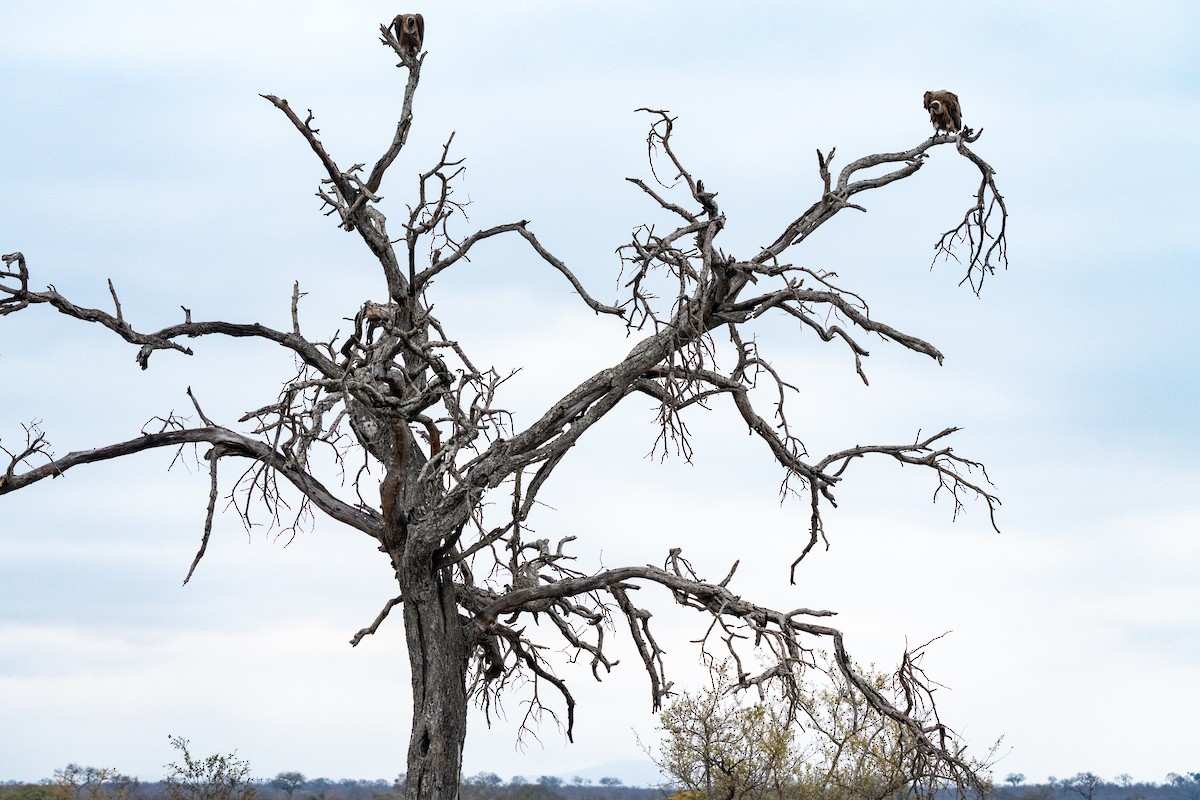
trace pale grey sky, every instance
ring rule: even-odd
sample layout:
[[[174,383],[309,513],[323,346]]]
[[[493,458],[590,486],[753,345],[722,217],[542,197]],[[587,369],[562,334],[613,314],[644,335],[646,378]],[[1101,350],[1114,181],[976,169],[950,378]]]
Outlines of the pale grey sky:
[[[804,438],[812,452],[960,424],[955,450],[986,462],[1004,501],[997,536],[978,505],[953,524],[925,475],[863,464],[827,520],[833,549],[812,555],[793,588],[785,572],[805,532],[805,505],[777,500],[778,472],[725,411],[697,421],[695,464],[643,459],[655,436],[651,411],[634,403],[581,445],[544,497],[543,536],[577,535],[592,566],[656,562],[678,545],[710,576],[743,559],[735,589],[764,603],[836,608],[855,657],[887,666],[912,644],[952,630],[927,656],[946,718],[980,750],[1004,736],[997,774],[1066,775],[1082,770],[1160,781],[1168,771],[1193,770],[1200,667],[1197,260],[1195,132],[1200,121],[1200,8],[1193,3],[693,3],[443,3],[425,7],[427,55],[410,146],[394,168],[382,210],[395,217],[450,132],[466,165],[472,229],[523,218],[600,298],[615,295],[616,247],[654,211],[624,177],[646,175],[644,105],[674,112],[678,152],[723,202],[726,250],[746,254],[818,197],[814,149],[837,147],[840,164],[872,151],[909,149],[930,133],[919,96],[930,87],[955,90],[1011,208],[1010,266],[974,298],[951,265],[928,269],[934,240],[961,215],[977,179],[944,147],[916,177],[865,199],[868,214],[843,214],[795,255],[866,296],[877,318],[934,342],[947,356],[943,367],[876,340],[862,387],[845,352],[781,326],[760,331],[775,363],[803,381]],[[310,334],[329,334],[383,286],[360,242],[318,214],[316,159],[262,92],[314,111],[325,142],[342,164],[374,160],[390,138],[404,79],[374,31],[400,9],[381,2],[114,2],[6,2],[0,6],[0,252],[24,251],[35,278],[83,304],[105,307],[112,277],[128,318],[144,330],[179,320],[181,304],[200,316],[285,325],[293,279],[309,293],[301,314]],[[69,762],[103,765],[155,779],[172,756],[166,735],[183,734],[203,753],[236,748],[261,775],[291,769],[332,777],[391,777],[404,769],[409,685],[398,619],[354,650],[346,642],[393,593],[386,564],[366,541],[322,520],[287,547],[224,516],[193,584],[179,588],[201,533],[207,476],[155,453],[73,472],[0,499],[0,780],[41,778]],[[117,337],[37,308],[0,320],[0,444],[19,442],[22,423],[39,420],[59,454],[130,437],[151,417],[186,408],[191,385],[211,416],[230,422],[271,399],[291,360],[260,343],[203,341],[192,359],[160,353],[145,373]],[[520,247],[496,241],[434,287],[440,316],[481,362],[522,369],[504,400],[520,421],[630,346],[620,325],[596,318]],[[581,701],[574,746],[552,728],[518,752],[509,725],[475,726],[468,737],[466,770],[538,776],[641,755],[633,733],[655,739],[645,680],[630,660],[599,686],[585,670],[565,672]],[[691,621],[662,597],[660,624],[680,684],[698,683]]]

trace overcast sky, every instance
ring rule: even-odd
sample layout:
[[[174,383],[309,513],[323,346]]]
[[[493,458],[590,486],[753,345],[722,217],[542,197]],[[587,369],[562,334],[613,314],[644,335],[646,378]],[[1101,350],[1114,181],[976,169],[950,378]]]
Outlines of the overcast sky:
[[[543,495],[540,535],[580,537],[581,568],[659,562],[677,545],[711,578],[743,559],[733,590],[765,604],[834,608],[857,660],[891,666],[905,647],[953,631],[931,648],[924,666],[940,682],[943,717],[981,751],[1003,736],[996,775],[1067,776],[1082,770],[1160,781],[1168,771],[1194,770],[1200,675],[1200,465],[1197,461],[1198,258],[1196,129],[1200,129],[1200,7],[1193,2],[689,3],[454,2],[424,8],[427,52],[410,145],[389,174],[382,210],[396,220],[451,131],[472,206],[460,233],[522,218],[601,300],[617,298],[617,248],[638,223],[662,220],[625,177],[647,177],[644,106],[672,110],[678,151],[728,214],[724,250],[747,258],[820,195],[814,150],[837,147],[837,166],[866,153],[910,149],[930,134],[922,91],[953,89],[1010,206],[1010,267],[973,296],[952,264],[929,269],[933,242],[963,213],[978,180],[950,148],[939,148],[915,177],[861,199],[869,213],[845,212],[793,256],[867,297],[874,317],[938,345],[945,365],[874,339],[863,387],[845,350],[790,327],[763,328],[763,350],[804,389],[794,406],[811,453],[960,425],[955,451],[985,462],[1004,502],[996,535],[978,504],[954,521],[926,475],[881,464],[856,466],[826,522],[833,548],[812,555],[792,587],[786,569],[805,537],[806,504],[778,499],[779,472],[725,407],[695,419],[695,463],[646,459],[655,434],[652,409],[636,400],[583,440]],[[263,92],[313,111],[327,147],[343,166],[375,160],[391,137],[404,80],[376,27],[402,9],[380,2],[8,2],[0,4],[0,251],[24,251],[37,288],[50,284],[79,304],[110,308],[106,279],[114,280],[127,319],[142,331],[179,321],[182,314],[285,326],[293,280],[301,282],[305,331],[324,338],[385,287],[365,248],[318,212],[319,163]],[[290,769],[331,777],[393,777],[404,769],[410,694],[399,620],[352,650],[347,642],[394,593],[387,564],[365,537],[322,520],[287,545],[224,514],[195,580],[179,586],[200,538],[208,480],[194,465],[160,452],[87,468],[0,498],[0,780],[42,778],[71,761],[156,778],[173,756],[167,734],[188,736],[199,754],[236,749],[263,776]],[[118,337],[38,307],[0,320],[0,445],[20,447],[23,425],[38,420],[59,454],[130,438],[151,418],[187,408],[190,385],[210,416],[227,423],[271,400],[292,359],[260,342],[198,340],[193,358],[161,352],[143,373]],[[494,240],[433,287],[438,314],[478,362],[521,371],[502,400],[520,423],[631,346],[620,323],[596,318],[525,248]],[[513,748],[522,695],[491,730],[474,718],[465,770],[539,776],[642,755],[634,734],[655,741],[648,686],[632,659],[601,685],[584,670],[564,672],[580,700],[575,745],[550,726],[522,750]],[[661,597],[659,621],[680,686],[700,685],[693,639],[702,629]]]

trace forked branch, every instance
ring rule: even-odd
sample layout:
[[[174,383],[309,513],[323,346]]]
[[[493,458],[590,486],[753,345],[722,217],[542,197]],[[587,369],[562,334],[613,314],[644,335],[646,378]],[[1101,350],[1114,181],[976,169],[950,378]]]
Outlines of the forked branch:
[[[980,170],[980,183],[975,196],[975,204],[967,210],[959,224],[942,235],[935,247],[934,264],[939,258],[952,259],[964,263],[954,252],[958,244],[965,244],[967,273],[960,283],[968,283],[978,296],[987,276],[993,274],[998,267],[1007,269],[1007,207],[995,183],[995,170],[966,145],[977,140],[982,133],[982,129],[977,133],[966,131],[957,138],[956,146],[959,153],[973,163]]]

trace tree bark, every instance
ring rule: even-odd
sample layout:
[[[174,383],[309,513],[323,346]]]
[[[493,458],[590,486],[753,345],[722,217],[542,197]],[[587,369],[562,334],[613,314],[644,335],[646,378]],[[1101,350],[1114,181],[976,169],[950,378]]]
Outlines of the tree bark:
[[[461,774],[461,762],[467,722],[466,676],[469,655],[468,640],[463,623],[458,614],[457,592],[448,569],[434,569],[432,550],[414,554],[411,540],[401,558],[402,567],[397,576],[401,588],[413,694],[413,719],[407,759],[406,799],[411,800],[452,800],[458,796]]]

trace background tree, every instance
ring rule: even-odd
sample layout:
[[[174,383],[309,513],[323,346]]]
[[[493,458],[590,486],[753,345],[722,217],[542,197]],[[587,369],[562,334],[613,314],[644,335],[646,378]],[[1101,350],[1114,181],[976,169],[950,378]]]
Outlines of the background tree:
[[[1123,791],[1121,795],[1121,800],[1142,800],[1144,793],[1140,784],[1135,784],[1133,777],[1128,773],[1121,773],[1114,778],[1115,782]]]
[[[743,706],[731,692],[734,687],[725,669],[714,668],[712,687],[696,692],[680,694],[671,700],[660,716],[662,735],[656,764],[682,792],[685,797],[707,800],[737,800],[741,798],[764,796],[769,786],[781,798],[781,787],[791,787],[798,766],[793,749],[793,729],[781,711],[764,703]]]
[[[1200,772],[1186,772],[1180,773],[1172,772],[1167,775],[1167,783],[1181,795],[1188,800],[1195,800],[1200,797]]]
[[[801,738],[799,784],[801,796],[816,798],[932,797],[954,776],[940,759],[930,759],[908,727],[881,713],[848,683],[840,671],[827,664],[820,664],[808,674],[814,679],[812,689],[803,700],[806,735]],[[904,655],[910,663],[891,677],[873,670],[863,670],[864,676],[881,692],[894,688],[902,694],[905,671],[919,672],[922,650]],[[909,712],[927,723],[936,722],[937,711],[934,706],[917,704]],[[961,748],[955,754],[981,773],[987,768],[990,753],[980,759],[968,757]],[[990,788],[990,781],[982,781],[984,791]]]
[[[461,800],[493,800],[504,795],[503,785],[504,781],[499,775],[489,772],[481,772],[465,780],[460,793]]]
[[[849,684],[835,664],[821,663],[811,665],[801,680],[804,688],[800,693],[802,728],[792,724],[796,716],[788,707],[792,698],[766,697],[755,705],[746,705],[731,690],[737,687],[720,667],[711,688],[677,696],[661,715],[662,742],[656,763],[689,797],[698,800],[730,800],[770,798],[839,798],[932,797],[954,777],[941,760],[926,758],[910,728],[880,712]],[[879,691],[885,691],[892,679],[875,671],[859,669],[858,673]],[[977,771],[988,766],[959,752],[958,756]],[[934,713],[933,709],[911,712],[918,718]]]
[[[55,770],[51,784],[56,790],[56,796],[70,800],[97,800],[105,796],[107,786],[120,776],[115,768],[87,766],[71,763],[62,768]]]
[[[1103,783],[1102,779],[1094,773],[1088,771],[1078,773],[1073,777],[1062,780],[1060,784],[1063,789],[1080,795],[1085,800],[1092,800]]]
[[[178,736],[169,736],[170,745],[178,751],[181,761],[168,764],[164,786],[167,796],[173,800],[252,800],[257,792],[252,784],[250,763],[237,757],[236,753],[224,754],[213,754],[203,758],[194,757],[190,752],[188,740]]]
[[[932,137],[905,151],[867,155],[833,173],[834,150],[816,155],[823,188],[815,203],[763,239],[770,243],[740,258],[717,244],[726,221],[714,193],[686,167],[673,148],[674,120],[666,111],[648,109],[651,171],[657,182],[630,179],[664,218],[638,226],[619,251],[625,296],[608,304],[592,297],[568,265],[545,248],[524,219],[464,234],[452,224],[464,215],[455,188],[463,169],[447,141],[438,162],[422,173],[394,238],[380,204],[383,180],[407,142],[424,56],[403,51],[386,25],[380,35],[408,75],[395,134],[369,172],[359,162],[343,170],[322,142],[312,114],[300,117],[285,100],[265,94],[313,151],[324,173],[317,192],[340,227],[357,235],[380,266],[387,296],[357,308],[349,332],[314,341],[301,332],[299,284],[293,292],[290,329],[191,317],[151,333],[133,327],[111,285],[113,312],[76,305],[53,288],[36,291],[23,253],[8,253],[0,277],[0,316],[44,305],[75,319],[98,323],[137,347],[143,370],[158,350],[193,355],[183,341],[213,336],[262,339],[283,348],[299,366],[275,399],[243,415],[244,433],[210,418],[190,389],[193,419],[171,413],[125,441],[55,456],[43,431],[30,423],[23,443],[8,448],[0,495],[76,467],[154,449],[203,445],[210,483],[207,512],[189,580],[206,552],[221,491],[221,466],[243,464],[227,493],[248,526],[264,513],[270,524],[292,531],[317,511],[363,534],[395,570],[398,592],[352,642],[374,633],[395,606],[402,608],[413,690],[406,793],[410,798],[447,798],[458,792],[468,699],[474,697],[490,714],[499,695],[512,686],[530,686],[523,727],[532,727],[547,713],[572,733],[575,699],[547,656],[546,637],[555,637],[598,678],[616,664],[606,648],[609,619],[623,620],[649,678],[651,703],[657,708],[670,689],[648,608],[634,600],[633,589],[657,585],[675,602],[712,618],[703,649],[719,649],[736,661],[738,688],[776,686],[800,708],[797,679],[819,639],[827,642],[849,686],[881,713],[910,730],[921,757],[939,761],[960,784],[981,787],[942,723],[912,714],[932,699],[928,687],[906,658],[898,695],[890,697],[853,670],[840,630],[818,622],[834,612],[803,608],[780,612],[744,599],[730,589],[736,563],[721,581],[704,580],[676,547],[663,563],[584,571],[573,565],[569,538],[533,538],[529,526],[540,492],[580,438],[628,397],[648,397],[658,408],[657,453],[690,457],[689,417],[724,401],[782,468],[785,493],[807,494],[807,534],[791,570],[826,536],[822,515],[855,461],[870,455],[926,470],[957,511],[969,497],[979,497],[993,512],[997,501],[979,464],[953,453],[950,428],[893,443],[850,446],[813,458],[784,406],[802,380],[779,373],[755,338],[757,320],[769,315],[788,319],[820,339],[846,347],[864,381],[865,341],[876,336],[941,363],[936,346],[881,321],[832,271],[795,264],[788,253],[846,209],[862,211],[862,195],[916,175],[933,149],[947,146],[979,170],[980,182],[970,208],[938,241],[936,253],[964,264],[963,280],[976,290],[1005,260],[1006,211],[989,166],[970,148],[982,132]],[[468,260],[482,241],[501,235],[521,237],[534,257],[563,276],[591,312],[613,318],[616,331],[635,340],[627,355],[569,388],[523,428],[500,403],[505,375],[476,363],[433,313],[432,288],[436,277]],[[746,646],[765,653],[762,670],[742,671]],[[548,705],[545,690],[556,691],[562,705]],[[346,491],[330,487],[346,475]]]
[[[466,784],[475,786],[493,788],[500,787],[503,783],[503,779],[495,773],[491,772],[481,772],[466,780]]]
[[[305,777],[302,773],[294,771],[279,772],[270,782],[270,786],[285,792],[290,799],[296,791],[302,787],[306,781]]]

